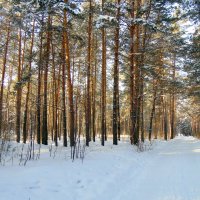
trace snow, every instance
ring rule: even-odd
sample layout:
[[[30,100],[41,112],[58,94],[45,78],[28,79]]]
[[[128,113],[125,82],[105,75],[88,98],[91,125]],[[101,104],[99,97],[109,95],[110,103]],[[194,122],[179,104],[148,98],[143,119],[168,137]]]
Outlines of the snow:
[[[200,141],[192,137],[187,137],[179,136],[172,140],[167,142],[158,140],[153,142],[152,146],[147,146],[146,151],[142,152],[138,152],[136,148],[130,145],[128,141],[121,141],[118,146],[112,146],[111,141],[106,143],[106,146],[102,147],[99,142],[95,143],[91,143],[90,147],[86,149],[86,154],[84,160],[76,159],[73,163],[70,157],[70,149],[61,147],[57,148],[53,147],[53,151],[55,152],[55,156],[49,156],[49,148],[42,146],[40,160],[28,161],[25,166],[19,166],[17,161],[12,164],[8,162],[5,166],[0,166],[0,200],[81,200],[138,200],[200,200]]]
[[[111,22],[117,23],[116,18],[108,15],[99,15],[96,20],[96,26],[97,28],[101,28],[108,23],[113,23]]]

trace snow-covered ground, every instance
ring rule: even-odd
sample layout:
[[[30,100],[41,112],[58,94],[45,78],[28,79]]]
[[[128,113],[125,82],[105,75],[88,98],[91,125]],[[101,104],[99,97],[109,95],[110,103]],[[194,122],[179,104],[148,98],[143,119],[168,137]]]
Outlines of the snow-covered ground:
[[[42,147],[40,159],[33,161],[28,161],[25,166],[20,166],[17,161],[12,162],[0,167],[0,200],[200,200],[200,141],[190,137],[179,136],[175,139],[167,142],[163,141],[154,141],[151,149],[144,152],[137,152],[136,149],[127,142],[121,142],[117,147],[107,143],[105,147],[101,147],[100,144],[91,143],[91,147],[86,148],[86,154],[84,160],[76,159],[74,162],[70,159],[69,152],[66,148],[58,148],[54,156],[49,156],[48,150]]]

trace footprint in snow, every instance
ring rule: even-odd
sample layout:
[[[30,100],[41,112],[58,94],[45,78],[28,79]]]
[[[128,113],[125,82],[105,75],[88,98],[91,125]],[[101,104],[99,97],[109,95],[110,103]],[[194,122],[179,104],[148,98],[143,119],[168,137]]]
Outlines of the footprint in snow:
[[[77,180],[77,184],[80,184],[81,182],[81,180]]]
[[[29,189],[31,189],[32,190],[33,189],[37,189],[41,187],[37,186],[30,186]]]

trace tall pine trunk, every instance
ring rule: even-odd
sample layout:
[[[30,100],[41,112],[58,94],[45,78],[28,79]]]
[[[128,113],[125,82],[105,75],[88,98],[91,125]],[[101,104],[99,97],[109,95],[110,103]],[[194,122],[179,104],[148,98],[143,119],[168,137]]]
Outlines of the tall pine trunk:
[[[92,89],[92,130],[93,142],[95,142],[96,132],[96,93],[97,77],[97,46],[98,44],[97,39],[97,35],[96,38],[93,34],[93,43],[94,47],[93,51],[95,59],[94,62],[93,72]]]
[[[29,75],[28,75],[29,77],[30,75],[28,84],[27,89],[26,99],[25,106],[24,114],[23,129],[23,143],[26,143],[28,133],[27,135],[27,124],[28,108],[29,101],[30,89],[30,80],[31,76],[32,62],[33,47],[34,41],[34,34],[35,24],[35,20],[33,23],[32,36],[30,37],[32,37],[31,41],[30,52],[29,69]]]
[[[65,8],[64,11],[64,19],[63,23],[64,33],[64,40],[65,54],[65,58],[67,66],[67,78],[68,94],[69,110],[70,114],[69,116],[70,136],[70,145],[71,147],[75,145],[74,134],[74,111],[73,94],[73,86],[71,78],[71,72],[70,57],[69,44],[68,33],[68,29],[67,12]],[[67,3],[68,1],[66,0],[63,2]]]
[[[40,46],[39,44],[40,50],[39,56],[38,73],[38,77],[37,94],[37,104],[36,109],[37,109],[36,113],[37,117],[37,143],[40,144],[41,142],[41,78],[43,66],[43,62],[42,58],[43,54],[43,26],[44,20],[42,15],[42,23],[41,21],[42,25],[40,35]]]
[[[63,41],[62,52],[63,50],[62,54],[63,58],[62,56],[63,61],[62,66],[62,111],[63,119],[62,117],[63,123],[62,121],[63,135],[63,146],[67,147],[67,122],[66,105],[66,91],[65,93],[66,89],[66,69],[65,54],[64,49],[65,51],[64,47],[65,49],[64,44],[64,43]],[[63,38],[64,40],[64,37]]]
[[[3,99],[4,87],[4,83],[6,70],[7,56],[8,52],[8,48],[10,36],[10,24],[8,24],[7,31],[7,33],[5,47],[3,60],[2,71],[1,83],[0,94],[0,138],[1,136],[2,130],[3,112],[2,114],[3,110]]]
[[[19,142],[20,142],[20,134],[21,118],[21,98],[22,92],[21,85],[20,81],[21,83],[21,53],[22,49],[21,45],[22,39],[22,32],[20,27],[18,34],[18,62],[17,79],[18,83],[17,84],[17,89],[16,87],[17,91],[16,104],[16,137],[17,135],[16,141]]]
[[[152,106],[150,118],[149,131],[149,141],[151,141],[152,135],[153,121],[155,113],[156,100],[157,96],[157,81],[154,81],[153,86],[153,97]]]
[[[43,116],[42,133],[42,144],[47,145],[48,143],[48,130],[47,113],[47,102],[48,84],[48,73],[49,63],[50,47],[50,43],[51,37],[50,28],[51,22],[50,15],[48,16],[47,27],[47,36],[46,47],[46,51],[44,57],[45,57],[44,80],[44,94],[43,111]]]
[[[134,52],[134,48],[135,30],[135,24],[131,24],[130,27],[130,117],[131,121],[130,126],[130,136],[131,144],[135,143],[134,142],[134,133],[136,122],[136,118],[135,101],[134,97],[135,95],[135,69],[134,65],[135,59]],[[134,1],[130,1],[131,7],[131,18],[134,19],[135,15],[135,3]]]
[[[106,139],[106,32],[105,27],[102,27],[102,78],[101,87],[102,91],[101,98],[101,143],[103,147]],[[104,13],[104,0],[102,0],[102,10]]]
[[[171,121],[170,123],[171,127],[170,125],[171,130],[171,134],[170,139],[173,139],[175,134],[175,106],[176,108],[175,103],[175,93],[174,88],[173,86],[171,97]],[[176,84],[174,83],[175,81],[176,65],[176,56],[174,52],[173,61],[172,72],[172,76],[173,84]]]
[[[86,104],[86,146],[89,146],[90,137],[91,133],[91,93],[90,89],[91,83],[91,52],[92,34],[92,0],[90,0],[89,3],[89,13],[88,30],[88,49],[87,66],[87,87]]]
[[[115,30],[115,47],[114,52],[115,50],[114,61],[114,79],[113,96],[113,144],[117,145],[118,143],[118,139],[120,139],[120,121],[119,104],[119,42],[120,20],[120,0],[117,0],[117,6],[118,4],[116,16],[117,20],[117,26]]]

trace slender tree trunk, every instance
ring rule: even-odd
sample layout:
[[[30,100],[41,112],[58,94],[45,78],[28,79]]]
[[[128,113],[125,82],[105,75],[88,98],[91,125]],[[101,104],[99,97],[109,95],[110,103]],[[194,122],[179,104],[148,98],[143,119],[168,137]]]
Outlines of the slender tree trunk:
[[[63,43],[63,53],[62,51],[63,56],[62,71],[62,107],[63,119],[62,117],[63,121],[62,125],[63,131],[63,146],[67,147],[67,122],[66,105],[66,92],[65,94],[66,88],[66,69],[65,54],[64,49],[65,51],[64,47],[65,49],[64,45],[64,41]],[[63,38],[64,40],[64,37]]]
[[[25,105],[24,115],[23,130],[23,143],[26,143],[27,137],[28,133],[27,135],[27,124],[28,108],[29,101],[30,89],[30,80],[29,80],[27,88],[26,100]],[[31,79],[32,60],[33,49],[34,39],[34,34],[35,24],[35,20],[33,23],[32,36],[30,49],[30,53],[29,68],[29,75]]]
[[[55,54],[54,45],[51,40],[52,57],[52,61],[53,75],[53,88],[52,101],[53,105],[52,109],[53,121],[52,125],[53,125],[52,137],[55,143],[55,146],[58,146],[58,128],[59,130],[58,121],[58,107],[59,91],[59,84],[60,76],[59,78],[60,72],[60,64],[59,67],[59,72],[56,79],[56,73]]]
[[[68,30],[67,13],[66,9],[64,9],[64,19],[63,23],[64,31],[64,40],[65,54],[65,58],[67,66],[67,76],[68,94],[68,99],[70,111],[70,124],[69,122],[70,130],[70,146],[74,146],[75,145],[74,134],[74,111],[73,94],[73,87],[71,79],[70,56],[69,47]],[[63,1],[66,3],[67,3],[67,0]]]
[[[118,84],[117,97],[118,95],[117,102],[117,122],[118,120],[117,125],[117,129],[118,129],[117,131],[118,137],[119,142],[121,138],[121,123],[120,108],[120,103],[119,90],[119,86]],[[119,75],[119,70],[118,73]]]
[[[8,48],[10,37],[10,24],[8,24],[7,31],[7,33],[5,47],[3,60],[2,73],[1,83],[0,94],[0,136],[1,138],[2,127],[3,109],[3,100],[4,86],[5,74],[6,70],[7,56],[8,52]]]
[[[168,124],[167,113],[167,109],[166,100],[164,99],[163,103],[163,107],[164,121],[164,139],[167,140],[168,138]]]
[[[154,138],[155,139],[159,138],[158,137],[158,126],[156,112],[155,114],[155,118],[154,116],[155,122],[155,130],[154,133],[155,131]]]
[[[22,46],[21,48],[22,36],[22,32],[20,27],[18,34],[18,64],[17,81],[18,81],[17,88],[16,106],[16,137],[17,135],[16,141],[19,142],[20,142],[20,133],[21,117],[21,97],[22,91],[20,82],[21,80],[21,54]]]
[[[120,0],[117,0],[117,4],[118,6],[116,16],[118,24],[115,30],[115,46],[114,71],[114,79],[113,96],[113,144],[117,145],[118,143],[118,139],[120,139],[120,122],[119,105],[119,42],[120,20]]]
[[[175,130],[174,131],[175,127],[175,95],[174,86],[172,90],[171,105],[171,128],[170,126],[171,130],[171,135],[170,139],[173,139],[174,138]],[[173,64],[172,68],[173,72],[172,78],[174,83],[175,80],[176,66],[176,56],[174,52]]]
[[[155,109],[157,94],[157,81],[154,81],[153,86],[153,99],[151,113],[150,117],[149,132],[149,141],[151,141],[152,135],[153,121],[153,120],[155,113]]]
[[[103,147],[106,137],[106,32],[104,26],[102,29],[102,81],[101,86],[102,90],[101,101],[101,143]],[[104,11],[104,0],[102,0],[102,11]]]
[[[142,93],[144,93],[143,89],[144,91],[144,85],[143,80],[142,78],[141,89],[141,96],[142,94],[141,99],[141,140],[143,143],[145,138],[144,137],[144,94]]]
[[[93,96],[92,101],[92,114],[93,114],[92,118],[92,122],[93,142],[95,142],[96,132],[96,93],[97,77],[97,47],[98,49],[97,44],[98,46],[97,41],[97,36],[95,37],[93,36],[95,52],[95,61],[94,65],[93,80],[92,89],[93,93],[92,98]]]
[[[141,62],[141,83],[140,88],[141,104],[141,140],[143,143],[145,139],[144,136],[145,132],[144,134],[144,74],[143,70],[145,59],[146,45],[147,35],[147,31],[146,26],[144,26],[140,29],[142,29],[142,45]],[[148,20],[151,8],[151,0],[150,3],[148,11],[146,15],[146,20]]]
[[[134,131],[136,123],[136,119],[135,104],[134,100],[135,92],[134,87],[135,89],[135,85],[134,83],[135,79],[135,75],[134,60],[135,60],[134,55],[134,46],[135,30],[135,26],[136,25],[132,24],[130,26],[130,117],[131,121],[130,126],[130,136],[131,144],[135,143],[134,142]],[[135,3],[134,1],[130,1],[131,7],[131,18],[134,19],[135,15],[135,11],[134,13],[135,7]]]
[[[137,24],[135,30],[136,37],[135,46],[135,53],[137,53],[135,57],[135,96],[134,103],[135,109],[134,107],[135,113],[135,122],[134,133],[133,142],[136,146],[138,144],[139,140],[140,122],[140,117],[141,111],[140,113],[141,107],[141,70],[141,63],[140,56],[138,55],[140,52],[140,26],[141,25]],[[140,17],[140,13],[139,15],[141,4],[141,0],[137,0],[136,3],[136,8],[137,12],[136,13],[136,17]]]
[[[52,99],[52,119],[51,126],[52,128],[51,133],[51,137],[52,141],[54,140],[56,121],[57,121],[56,117],[55,117],[57,113],[56,114],[55,103],[56,99],[57,85],[56,75],[55,62],[54,49],[52,40],[51,41],[52,58],[52,80],[53,78],[51,86],[53,91],[52,92],[50,95],[51,96],[50,99]]]
[[[92,0],[89,0],[89,13],[88,30],[88,50],[87,67],[87,85],[86,106],[86,146],[89,146],[90,137],[91,133],[91,94],[90,90],[91,82],[90,84],[91,76],[91,52],[92,34]]]
[[[43,74],[41,74],[43,67],[43,62],[42,58],[43,54],[42,48],[43,50],[43,22],[44,24],[43,20],[44,20],[42,16],[42,25],[40,35],[40,46],[39,44],[40,48],[39,60],[38,69],[38,79],[37,96],[37,107],[36,105],[37,109],[37,143],[40,144],[41,142],[41,81],[42,77],[40,76]]]
[[[46,46],[45,59],[44,79],[44,94],[43,111],[43,116],[42,133],[42,144],[47,145],[48,143],[48,130],[47,113],[47,100],[48,82],[48,72],[49,64],[50,46],[51,34],[49,29],[50,29],[51,22],[50,15],[48,16],[47,27],[47,39]]]
[[[6,103],[7,101],[7,131],[9,134],[11,129],[12,123],[10,121],[10,113],[11,115],[10,110],[12,109],[10,105],[12,104],[10,104],[11,100],[10,95],[11,87],[13,80],[12,81],[13,71],[13,65],[10,65],[9,70],[9,76],[7,88]],[[14,55],[12,60],[14,61],[15,59],[15,55]],[[14,50],[16,46],[16,42],[14,45]]]

